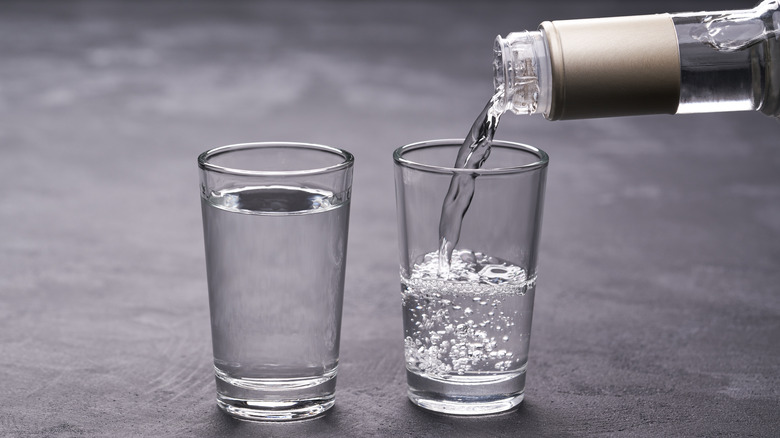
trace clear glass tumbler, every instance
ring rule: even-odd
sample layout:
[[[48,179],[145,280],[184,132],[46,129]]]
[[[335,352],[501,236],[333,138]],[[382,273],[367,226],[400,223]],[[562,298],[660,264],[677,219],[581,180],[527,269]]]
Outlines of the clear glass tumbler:
[[[523,400],[537,269],[537,258],[548,155],[537,148],[512,142],[495,141],[485,167],[476,170],[451,168],[463,140],[437,140],[404,146],[394,152],[396,193],[399,233],[400,269],[408,392],[411,402],[429,410],[460,415],[477,415],[506,411]],[[451,183],[462,193],[469,192],[469,183],[474,191],[473,199],[462,221],[459,238],[449,259],[439,256],[442,206]]]
[[[333,406],[338,362],[353,161],[349,152],[321,145],[294,143],[251,143],[219,147],[203,153],[198,158],[212,334],[218,406],[237,418],[259,420],[288,420],[317,416]]]

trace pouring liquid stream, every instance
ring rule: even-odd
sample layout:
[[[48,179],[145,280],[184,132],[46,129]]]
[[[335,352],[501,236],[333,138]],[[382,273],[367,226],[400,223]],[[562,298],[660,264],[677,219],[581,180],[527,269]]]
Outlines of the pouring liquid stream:
[[[459,172],[453,176],[443,203],[439,229],[439,278],[449,278],[452,253],[459,240],[463,219],[474,197],[476,173]],[[458,152],[454,167],[460,169],[479,169],[489,156],[494,135],[504,109],[500,107],[504,92],[501,86],[495,93],[476,119]]]

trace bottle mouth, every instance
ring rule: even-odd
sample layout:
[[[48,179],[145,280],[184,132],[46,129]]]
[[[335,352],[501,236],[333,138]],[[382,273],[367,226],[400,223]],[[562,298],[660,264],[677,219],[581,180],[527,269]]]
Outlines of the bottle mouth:
[[[501,35],[497,35],[494,42],[493,71],[493,81],[495,92],[500,93],[499,108],[503,111],[509,110],[509,100],[507,99],[506,86],[510,79],[508,75],[506,60],[507,52],[509,49],[507,40],[501,37]]]
[[[549,83],[546,77],[549,72],[548,60],[545,54],[546,50],[544,39],[540,31],[510,33],[505,37],[497,36],[494,44],[493,77],[496,94],[500,94],[498,101],[501,110],[526,115],[541,112],[546,114],[548,97],[540,91],[542,85]]]

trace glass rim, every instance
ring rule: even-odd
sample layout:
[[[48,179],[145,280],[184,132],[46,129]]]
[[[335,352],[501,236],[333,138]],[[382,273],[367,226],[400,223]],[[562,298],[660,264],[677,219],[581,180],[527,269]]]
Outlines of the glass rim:
[[[413,150],[431,147],[450,146],[458,146],[463,143],[463,139],[438,139],[418,142],[409,144],[398,148],[393,152],[393,158],[396,164],[405,167],[437,173],[448,174],[454,174],[463,173],[467,174],[490,175],[522,173],[545,168],[549,165],[549,157],[546,152],[536,147],[521,143],[501,140],[494,140],[491,145],[513,149],[518,149],[533,154],[539,159],[531,163],[516,166],[487,168],[470,169],[458,168],[421,163],[404,158],[405,153]]]
[[[281,142],[270,141],[266,142],[256,142],[240,143],[221,146],[210,149],[200,154],[197,159],[199,168],[224,174],[246,176],[291,176],[324,174],[334,172],[352,167],[354,163],[354,156],[346,150],[320,144],[300,142]],[[251,149],[262,149],[272,147],[280,147],[306,149],[332,153],[342,157],[343,161],[333,165],[315,168],[290,170],[257,170],[243,169],[219,165],[209,162],[209,159],[221,154]]]

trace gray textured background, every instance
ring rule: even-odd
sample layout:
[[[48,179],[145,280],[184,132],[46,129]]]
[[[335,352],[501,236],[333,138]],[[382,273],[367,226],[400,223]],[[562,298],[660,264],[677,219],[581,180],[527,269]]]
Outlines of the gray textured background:
[[[756,113],[643,117],[550,123],[539,117],[506,116],[496,137],[538,145],[551,155],[526,401],[515,413],[472,419],[433,415],[414,407],[405,399],[391,150],[410,141],[463,136],[492,91],[490,63],[494,35],[536,26],[541,20],[751,6],[746,1],[521,1],[484,3],[420,2],[0,2],[0,426],[0,436],[584,436],[777,436],[780,418],[780,123]],[[215,408],[205,275],[195,157],[210,146],[254,140],[310,141],[343,147],[356,154],[356,167],[337,405],[324,419],[285,425],[250,424],[229,419]]]

